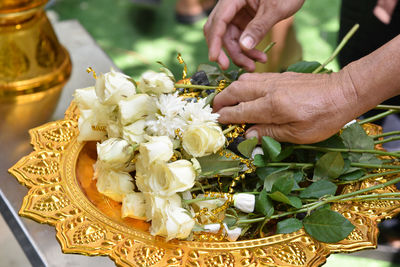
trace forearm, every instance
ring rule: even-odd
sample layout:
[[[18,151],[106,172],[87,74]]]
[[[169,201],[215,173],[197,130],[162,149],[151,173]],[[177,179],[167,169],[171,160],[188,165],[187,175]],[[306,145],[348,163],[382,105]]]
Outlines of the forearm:
[[[394,96],[400,94],[400,34],[398,36],[383,46],[372,53],[350,64],[343,69],[352,81],[355,100],[353,104],[358,107],[355,115],[359,115],[373,108],[385,100]]]

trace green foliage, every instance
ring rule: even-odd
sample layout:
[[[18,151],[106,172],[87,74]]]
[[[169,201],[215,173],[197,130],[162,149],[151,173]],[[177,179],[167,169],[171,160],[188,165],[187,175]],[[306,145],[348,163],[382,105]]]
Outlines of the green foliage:
[[[266,216],[267,218],[271,216],[274,212],[274,206],[271,200],[268,196],[268,192],[267,194],[266,190],[262,190],[260,194],[258,196],[256,200],[255,210],[260,213]]]
[[[322,157],[318,159],[315,165],[314,174],[313,180],[315,181],[319,179],[334,179],[338,177],[342,174],[344,166],[344,161],[342,156],[340,152],[327,152],[327,153],[322,156]]]
[[[303,223],[306,232],[312,236],[316,240],[327,243],[335,243],[340,241],[347,237],[354,229],[354,225],[339,213],[326,208],[315,210],[311,215],[304,218]]]
[[[327,180],[320,180],[318,181],[313,183],[300,193],[300,197],[303,198],[319,198],[328,195],[334,195],[337,189],[337,186],[333,183]]]
[[[302,221],[298,220],[300,219],[292,218],[288,218],[277,223],[277,231],[276,229],[277,234],[282,234],[291,233],[300,230],[303,226]]]
[[[272,138],[267,136],[263,136],[261,142],[265,157],[273,162],[278,160],[277,159],[278,157],[281,152],[281,144]]]
[[[254,149],[256,146],[258,142],[258,140],[256,137],[252,137],[254,138],[247,139],[243,141],[239,144],[237,148],[238,148],[239,152],[246,157],[249,158],[251,157],[251,154]]]
[[[291,175],[287,175],[279,177],[274,183],[272,187],[271,192],[279,191],[284,194],[286,195],[290,193],[295,183],[295,181],[293,177],[293,174],[289,174]]]

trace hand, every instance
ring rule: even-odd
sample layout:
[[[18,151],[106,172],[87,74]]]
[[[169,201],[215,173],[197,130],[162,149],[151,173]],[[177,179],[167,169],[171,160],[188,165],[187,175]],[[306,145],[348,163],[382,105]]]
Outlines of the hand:
[[[215,97],[213,109],[220,114],[219,121],[224,124],[231,123],[254,123],[255,125],[248,129],[246,134],[246,138],[268,136],[280,141],[299,143],[313,143],[324,140],[339,131],[343,125],[355,118],[369,108],[358,104],[358,96],[347,68],[337,73],[327,74],[304,74],[287,72],[282,74],[277,73],[247,74],[242,75],[239,80],[233,83]]]
[[[209,60],[218,62],[222,69],[227,69],[229,66],[229,60],[223,49],[224,48],[235,64],[251,72],[255,70],[255,61],[265,62],[267,59],[265,54],[261,51],[256,50],[255,47],[262,39],[274,24],[294,14],[302,5],[305,0],[287,0],[283,1],[269,0],[220,0],[209,17],[207,22],[204,27],[204,32],[209,49]]]

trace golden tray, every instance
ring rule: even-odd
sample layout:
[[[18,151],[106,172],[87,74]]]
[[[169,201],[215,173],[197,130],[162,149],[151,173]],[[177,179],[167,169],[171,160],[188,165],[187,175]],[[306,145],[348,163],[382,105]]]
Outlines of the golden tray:
[[[337,243],[322,243],[310,237],[303,229],[290,234],[280,234],[256,239],[233,242],[196,242],[175,240],[167,242],[163,238],[150,235],[145,224],[135,220],[128,221],[120,219],[113,215],[112,202],[107,213],[107,208],[100,209],[93,199],[89,200],[78,178],[91,175],[76,167],[83,157],[88,157],[86,145],[77,141],[78,130],[77,123],[79,111],[73,102],[66,112],[65,118],[30,130],[31,140],[34,150],[30,155],[24,157],[9,170],[21,183],[30,189],[22,204],[19,214],[39,222],[54,225],[57,232],[56,236],[64,253],[77,253],[87,255],[107,255],[119,266],[187,266],[225,267],[240,266],[320,266],[331,253],[350,252],[376,247],[378,231],[377,223],[383,219],[388,219],[400,212],[400,201],[390,200],[381,201],[349,202],[331,205],[333,209],[341,213],[355,225],[353,232],[345,239]],[[381,183],[394,178],[394,175],[374,178],[355,184],[345,186],[342,192],[346,193]],[[374,191],[378,193],[398,191],[393,185]],[[368,126],[369,134],[375,134],[382,129],[377,126]]]

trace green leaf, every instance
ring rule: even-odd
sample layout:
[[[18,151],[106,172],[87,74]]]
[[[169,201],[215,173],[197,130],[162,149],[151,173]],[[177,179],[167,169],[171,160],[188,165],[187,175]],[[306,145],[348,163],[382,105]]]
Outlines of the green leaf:
[[[317,143],[313,144],[313,146],[323,147],[330,148],[344,148],[346,147],[344,143],[342,138],[338,135],[336,134],[325,140]]]
[[[237,148],[241,154],[250,159],[252,152],[258,143],[258,138],[254,137],[253,138],[247,139],[243,141],[240,143],[239,144]]]
[[[303,224],[306,232],[310,235],[315,239],[322,242],[329,243],[335,243],[340,241],[344,239],[352,232],[355,227],[344,217],[339,213],[325,208],[323,209],[319,209],[313,212],[311,215],[307,216],[303,219]]]
[[[224,219],[223,222],[227,224],[228,227],[231,227],[235,225],[238,219],[237,217],[233,216],[228,214]]]
[[[340,152],[327,152],[327,153],[323,155],[320,159],[318,159],[315,165],[314,174],[313,180],[314,179],[315,180],[327,178],[330,179],[334,179],[338,177],[342,174],[344,166],[344,161],[342,156]]]
[[[264,167],[265,165],[264,156],[260,154],[256,154],[254,157],[253,164],[257,167]]]
[[[262,139],[262,146],[264,153],[264,155],[270,157],[268,158],[275,162],[278,156],[281,152],[281,144],[272,138],[267,136],[263,136]]]
[[[347,127],[342,131],[341,136],[347,148],[357,149],[372,150],[374,149],[374,139],[367,135],[363,128],[357,123],[353,123]],[[376,157],[374,155],[363,153],[364,154],[356,153],[350,153],[350,160],[354,162],[367,163],[372,163]]]
[[[273,173],[282,172],[280,171],[288,170],[289,168],[289,166],[284,166],[286,167],[261,167],[256,169],[256,173],[260,180],[264,181],[266,177]]]
[[[264,189],[268,192],[270,192],[272,190],[273,184],[274,184],[276,180],[281,179],[289,178],[289,177],[293,178],[293,172],[291,171],[282,171],[280,172],[275,172],[267,176],[264,180]]]
[[[302,207],[302,203],[301,199],[295,196],[287,196],[290,202],[290,205],[298,209]]]
[[[296,183],[300,183],[302,180],[303,182],[304,174],[301,170],[298,170],[294,172],[294,176],[293,176]]]
[[[240,163],[240,160],[225,157],[218,154],[212,154],[212,155],[196,158],[199,162],[201,167],[202,173],[209,173],[213,172],[218,173],[223,170],[234,168],[238,168]],[[224,173],[224,175],[231,175],[234,173]]]
[[[273,200],[287,204],[292,206],[296,208],[301,208],[302,204],[301,200],[299,198],[292,196],[287,196],[282,193],[278,191],[276,191],[267,195]]]
[[[212,108],[213,101],[215,97],[218,93],[217,91],[216,91],[212,93],[207,96],[205,102],[205,106],[210,105]]]
[[[303,226],[302,222],[299,219],[295,218],[288,218],[277,223],[277,231],[276,229],[277,234],[282,234],[291,233],[300,230]]]
[[[353,181],[358,179],[365,175],[365,170],[359,169],[358,169],[351,172],[346,173],[340,176],[339,179],[345,181]]]
[[[274,212],[274,208],[273,204],[271,200],[268,196],[267,192],[264,190],[262,190],[260,194],[258,196],[256,200],[255,206],[255,210],[260,213],[268,217],[271,217]]]
[[[322,65],[318,62],[314,61],[300,61],[288,67],[287,71],[291,72],[304,73],[311,73],[315,70]],[[317,73],[329,73],[333,71],[325,68],[323,68]]]
[[[295,181],[293,177],[293,175],[286,175],[281,177],[280,177],[274,182],[272,187],[271,192],[279,191],[284,194],[286,195],[290,193],[294,185]]]
[[[300,193],[300,198],[318,198],[322,197],[326,195],[335,195],[337,188],[337,186],[333,183],[327,180],[320,180],[318,181],[313,183]]]
[[[278,156],[277,155],[276,161],[279,162],[285,159],[290,156],[293,152],[294,151],[294,147],[292,146],[288,146],[284,148]]]
[[[301,61],[299,62],[298,62],[289,66],[287,70],[287,71],[291,72],[304,73],[311,73],[321,65],[319,62],[313,61]]]

